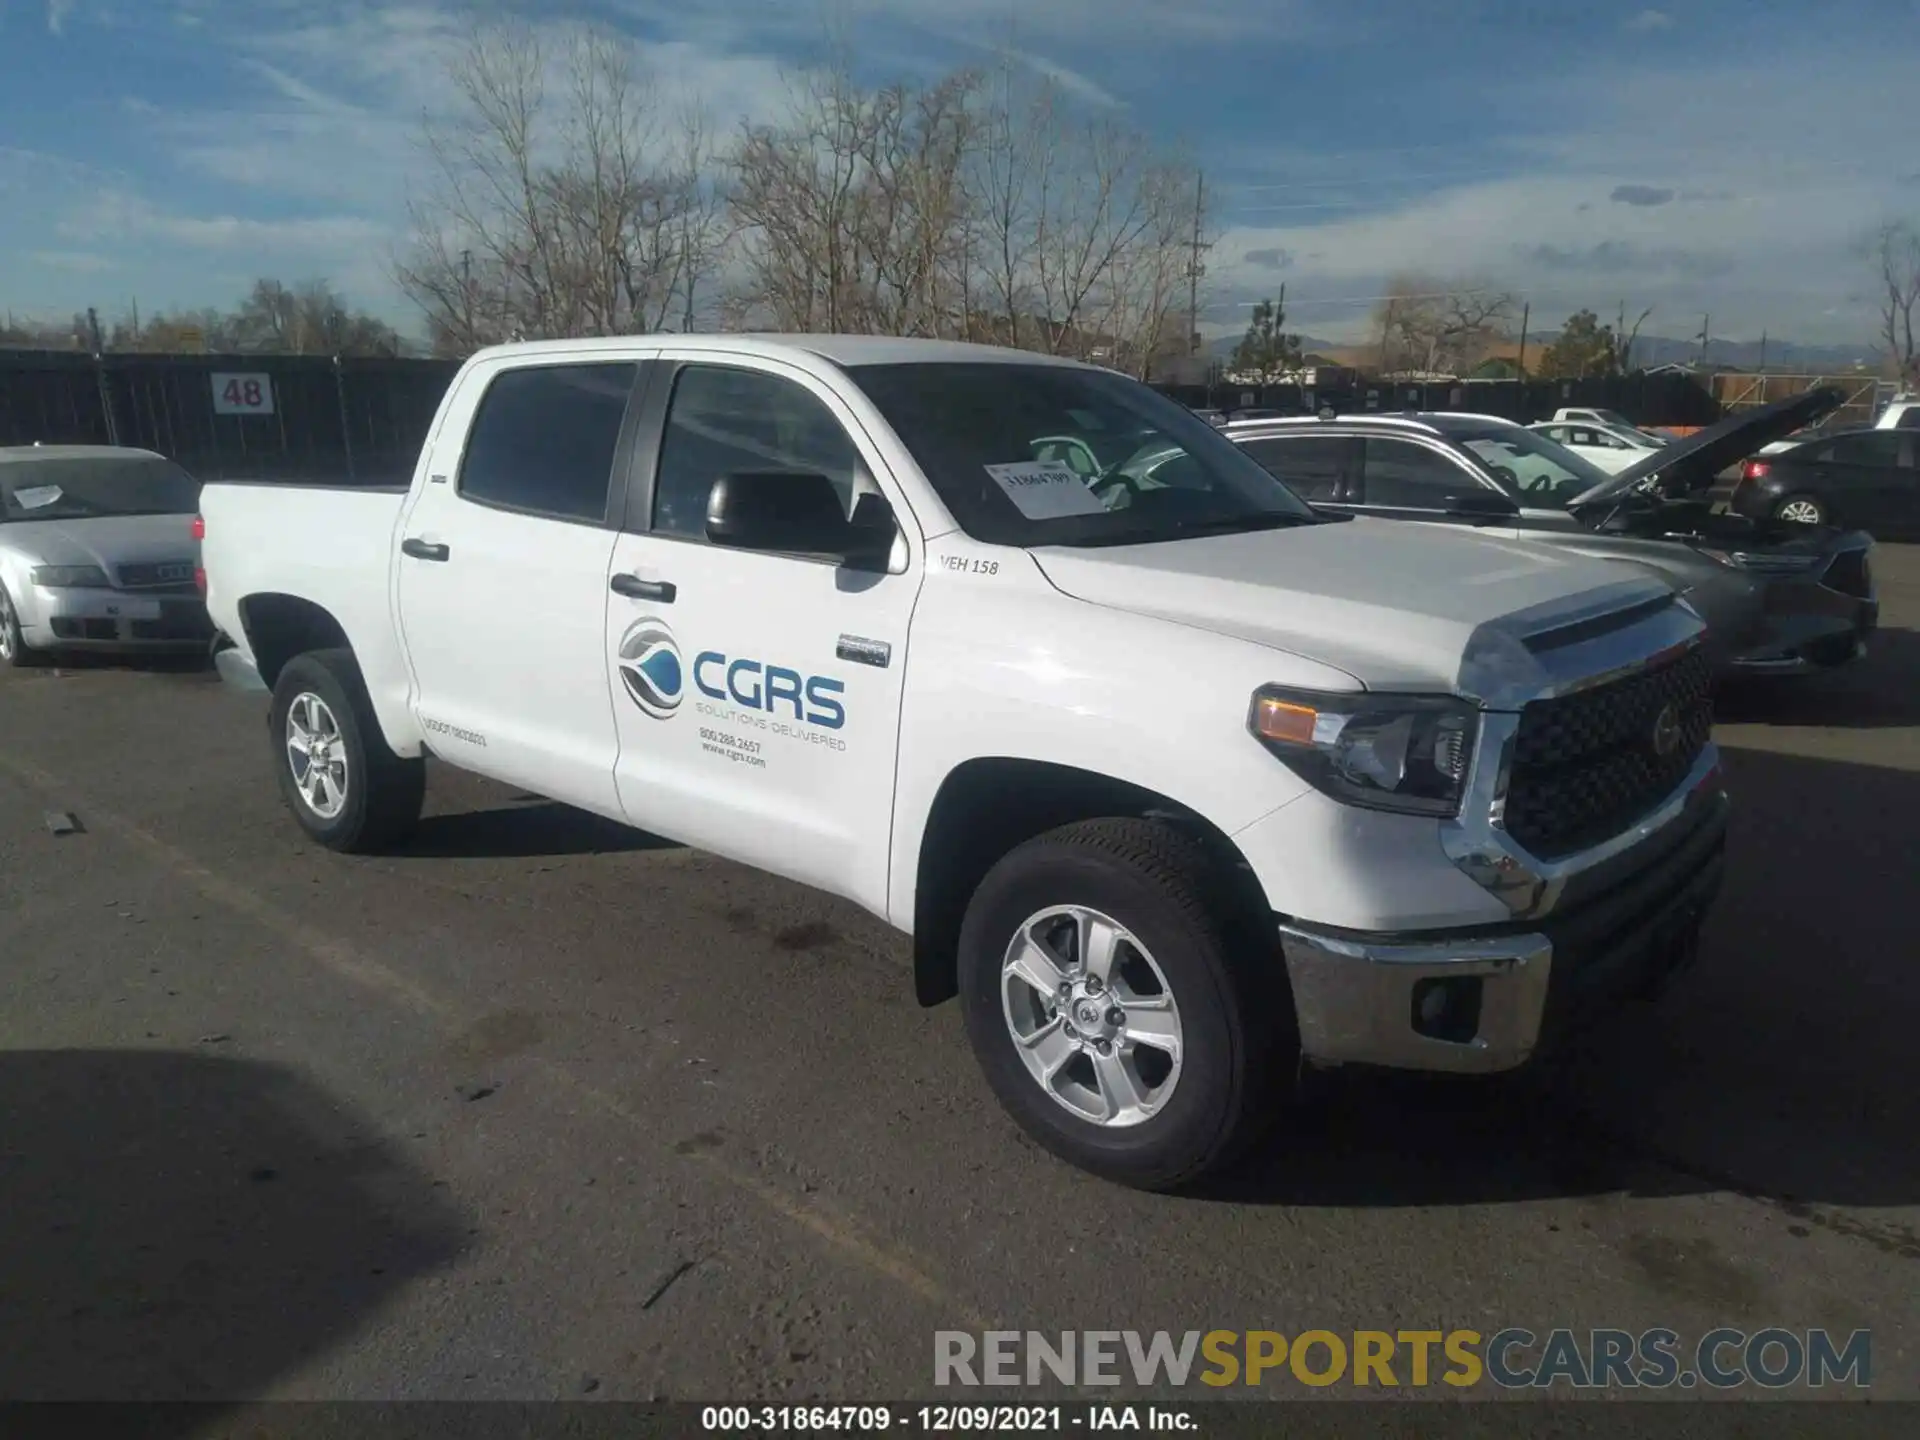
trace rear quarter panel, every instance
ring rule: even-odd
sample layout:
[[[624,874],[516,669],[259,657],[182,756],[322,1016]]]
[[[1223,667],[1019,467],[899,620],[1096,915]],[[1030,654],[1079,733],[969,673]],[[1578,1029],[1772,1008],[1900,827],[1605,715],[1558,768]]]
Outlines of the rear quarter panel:
[[[206,529],[201,551],[212,621],[254,662],[257,658],[243,618],[250,598],[280,594],[306,600],[332,615],[353,647],[387,743],[399,755],[419,754],[421,737],[408,705],[410,676],[395,624],[391,589],[394,536],[406,497],[402,491],[367,491],[215,482],[204,487],[200,506]]]

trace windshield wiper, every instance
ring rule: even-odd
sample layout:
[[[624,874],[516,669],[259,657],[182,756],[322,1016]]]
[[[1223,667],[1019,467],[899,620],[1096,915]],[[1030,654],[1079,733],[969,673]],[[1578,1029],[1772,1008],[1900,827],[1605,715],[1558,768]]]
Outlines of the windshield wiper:
[[[1165,543],[1207,534],[1245,533],[1326,523],[1321,516],[1275,512],[1267,514],[1216,519],[1204,521],[1174,522],[1107,533],[1075,541],[1058,542],[1078,547],[1098,547],[1140,544]]]
[[[1289,512],[1273,512],[1265,514],[1191,522],[1174,522],[1172,529],[1176,535],[1219,533],[1249,532],[1323,523],[1322,517],[1312,513],[1302,515]]]

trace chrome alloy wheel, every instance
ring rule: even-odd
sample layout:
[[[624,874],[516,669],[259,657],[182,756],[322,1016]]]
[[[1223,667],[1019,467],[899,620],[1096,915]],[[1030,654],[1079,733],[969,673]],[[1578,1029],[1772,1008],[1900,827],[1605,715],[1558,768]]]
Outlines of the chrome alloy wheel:
[[[327,702],[313,692],[302,692],[293,699],[286,716],[286,748],[293,778],[307,806],[322,820],[336,819],[345,807],[349,778],[345,742],[336,719]]]
[[[1055,906],[1034,914],[1019,927],[1004,956],[1001,981],[1003,1013],[1017,1050],[1031,1075],[1052,1099],[1082,1120],[1115,1129],[1137,1125],[1157,1115],[1171,1097],[1180,1075],[1183,1046],[1179,1012],[1164,974],[1142,943],[1109,915],[1079,906]]]
[[[14,647],[13,634],[15,617],[10,597],[0,588],[0,661],[11,661],[14,657]]]
[[[1821,519],[1821,510],[1816,502],[1806,499],[1794,499],[1782,505],[1778,513],[1780,519],[1793,523],[1810,524],[1818,524]]]

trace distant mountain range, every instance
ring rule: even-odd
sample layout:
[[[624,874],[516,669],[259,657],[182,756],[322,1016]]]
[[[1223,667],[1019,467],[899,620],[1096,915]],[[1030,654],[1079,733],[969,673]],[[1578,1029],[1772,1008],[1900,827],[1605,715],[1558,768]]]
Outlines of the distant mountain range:
[[[1764,363],[1769,371],[1817,374],[1847,370],[1859,363],[1874,365],[1882,358],[1879,348],[1870,342],[1848,345],[1806,345],[1770,337],[1763,350],[1760,340],[1711,340],[1707,357],[1710,363],[1751,370]],[[1698,341],[1642,334],[1635,342],[1634,361],[1641,367],[1697,361],[1701,353]],[[1365,342],[1337,341],[1304,335],[1300,337],[1302,352],[1351,359],[1356,351],[1365,350]],[[1207,343],[1207,354],[1224,362],[1229,359],[1239,343],[1239,336],[1224,336]],[[1529,355],[1536,355],[1557,339],[1558,331],[1531,332],[1528,338]]]

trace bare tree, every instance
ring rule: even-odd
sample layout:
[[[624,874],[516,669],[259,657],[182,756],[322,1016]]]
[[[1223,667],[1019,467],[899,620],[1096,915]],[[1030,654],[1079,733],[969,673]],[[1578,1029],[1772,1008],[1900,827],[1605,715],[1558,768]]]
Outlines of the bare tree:
[[[409,203],[414,232],[410,250],[395,264],[396,280],[426,314],[438,350],[460,353],[505,339],[631,333],[661,329],[677,309],[683,318],[718,262],[721,204],[712,186],[703,127],[690,119],[675,132],[661,125],[654,96],[626,40],[595,30],[572,30],[555,46],[524,24],[501,24],[482,30],[450,67],[458,103],[452,116],[428,120],[424,137],[432,179]]]
[[[734,152],[732,202],[745,278],[739,299],[746,310],[783,329],[938,335],[965,334],[968,244],[972,219],[966,167],[974,145],[978,76],[964,71],[919,91],[899,84],[874,91],[861,89],[844,61],[794,81],[787,116],[778,124],[746,127]]]
[[[979,135],[974,177],[976,212],[968,253],[969,271],[977,271],[988,318],[978,338],[1019,347],[1027,343],[1035,329],[1030,317],[1036,306],[1037,191],[1056,151],[1059,106],[1056,88],[1048,84],[1031,94],[1020,83],[1021,72],[1010,57],[1003,57],[994,74]]]
[[[1623,375],[1631,372],[1633,352],[1643,325],[1653,312],[1653,307],[1649,306],[1642,310],[1629,327],[1627,323],[1625,302],[1621,301],[1618,311],[1616,324],[1613,328],[1614,368],[1616,372]]]
[[[1452,282],[1414,274],[1394,279],[1374,318],[1380,353],[1380,367],[1384,372],[1458,373],[1482,359],[1492,343],[1505,333],[1516,302],[1512,294],[1469,282]]]
[[[1105,118],[1078,115],[1053,80],[1032,82],[1010,57],[1003,60],[982,92],[977,151],[972,164],[971,289],[981,296],[973,333],[1001,343],[1092,358],[1144,375],[1158,359],[1187,354],[1192,342],[1196,249],[1205,239],[1195,168],[1180,159],[1157,153],[1141,136]]]
[[[1908,386],[1920,385],[1920,350],[1916,344],[1915,311],[1920,308],[1920,228],[1907,221],[1884,224],[1875,239],[1873,253],[1882,287],[1881,310],[1882,335],[1898,378]]]

